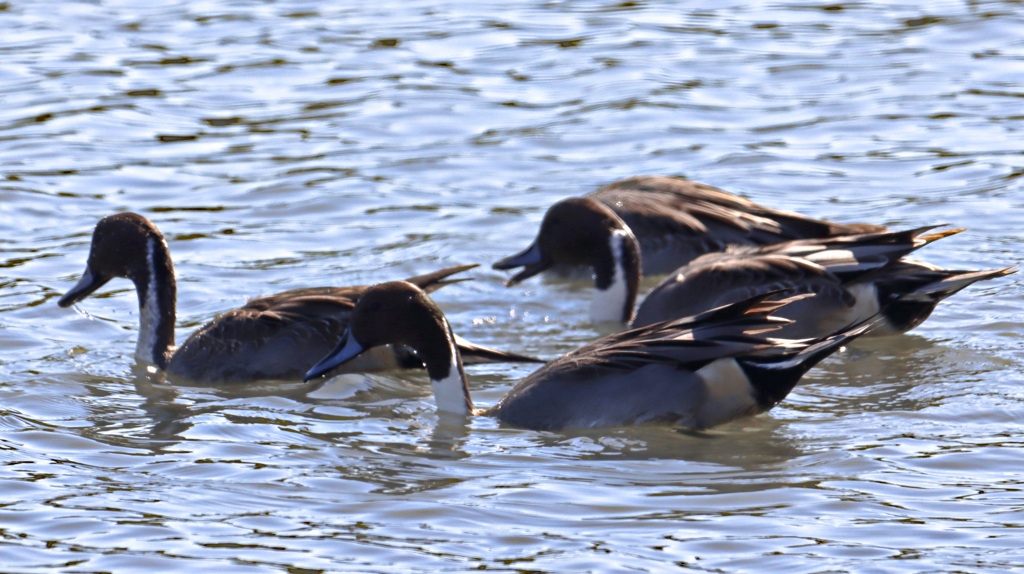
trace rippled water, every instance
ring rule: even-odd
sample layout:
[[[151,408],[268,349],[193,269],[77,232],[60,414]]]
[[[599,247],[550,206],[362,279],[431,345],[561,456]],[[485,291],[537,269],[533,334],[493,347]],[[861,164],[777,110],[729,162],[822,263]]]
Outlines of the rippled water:
[[[547,204],[619,178],[642,173],[685,175],[772,205],[843,221],[873,221],[903,227],[949,222],[971,230],[929,246],[921,257],[948,267],[993,268],[1019,263],[1024,92],[1024,3],[1019,1],[899,3],[641,2],[162,2],[0,1],[0,559],[3,572],[308,572],[509,571],[1003,572],[1024,566],[1022,291],[1017,276],[973,287],[943,304],[926,324],[907,336],[863,342],[827,361],[772,413],[697,435],[657,427],[545,434],[438,417],[423,375],[341,377],[319,388],[267,384],[248,389],[173,387],[133,362],[137,300],[127,281],[114,282],[74,312],[55,303],[81,274],[94,221],[122,209],[144,213],[167,234],[179,278],[179,336],[252,295],[311,285],[371,283],[465,263],[489,263],[527,244]],[[484,267],[436,296],[459,333],[480,343],[553,357],[593,338],[585,286],[547,280],[504,290],[501,274]],[[530,366],[474,367],[470,385],[479,406],[493,405]]]

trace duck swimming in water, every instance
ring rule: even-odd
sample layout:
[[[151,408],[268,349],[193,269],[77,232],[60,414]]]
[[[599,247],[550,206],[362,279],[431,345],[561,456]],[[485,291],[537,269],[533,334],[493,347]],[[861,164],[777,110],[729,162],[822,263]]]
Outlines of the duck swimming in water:
[[[661,423],[700,430],[768,410],[785,398],[807,370],[868,328],[866,324],[849,328],[831,336],[809,340],[771,339],[772,330],[789,321],[769,315],[787,302],[767,302],[762,297],[708,311],[693,317],[664,322],[604,337],[552,361],[517,384],[496,406],[483,412],[474,409],[455,336],[443,313],[423,290],[408,282],[389,282],[370,288],[356,304],[349,329],[335,349],[306,373],[306,380],[321,376],[382,345],[404,345],[413,348],[426,365],[439,411],[464,415],[484,414],[514,426],[543,430],[556,430]]]
[[[802,293],[815,293],[813,297],[785,306],[777,315],[793,320],[775,335],[790,338],[818,337],[877,314],[881,316],[867,335],[876,336],[904,333],[918,326],[928,318],[939,302],[976,282],[1004,276],[1016,272],[1011,268],[978,271],[948,270],[903,256],[934,241],[964,231],[959,229],[928,233],[932,226],[905,231],[854,235],[832,238],[793,241],[755,248],[747,247],[732,248],[725,253],[710,253],[700,257],[664,279],[644,298],[631,325],[641,326],[775,291],[775,299]]]
[[[118,277],[132,279],[138,295],[140,315],[140,331],[135,354],[137,360],[154,365],[172,376],[196,383],[241,383],[264,379],[299,380],[310,367],[331,350],[347,328],[353,308],[368,286],[304,288],[253,299],[240,308],[225,312],[192,333],[182,345],[174,348],[174,335],[176,316],[176,281],[168,247],[161,232],[145,217],[132,213],[119,213],[101,219],[96,225],[86,268],[79,282],[58,301],[60,307],[68,307],[81,301],[112,279]],[[422,363],[409,348],[387,347],[347,367],[354,371],[366,371],[422,367]],[[464,354],[479,362],[512,361],[539,362],[529,357],[488,349],[460,339],[457,343]],[[457,281],[446,278],[476,265],[449,268],[407,280],[428,292]]]
[[[708,253],[675,270],[647,295],[632,319],[641,277],[641,247],[630,228],[611,208],[590,198],[572,198],[558,203],[547,212],[528,260],[522,258],[502,263],[497,268],[525,267],[505,283],[510,286],[555,266],[584,266],[593,271],[595,286],[590,315],[594,322],[617,321],[638,326],[688,315],[771,291],[780,291],[779,296],[814,292],[820,296],[792,304],[779,313],[795,321],[782,332],[787,337],[821,336],[880,312],[886,317],[871,330],[876,335],[904,332],[922,323],[941,300],[975,282],[1012,273],[1011,268],[985,271],[946,270],[902,257],[934,241],[962,231],[958,229],[926,234],[933,226],[898,232],[884,231],[785,242],[763,246],[731,246],[724,252]]]
[[[649,276],[668,273],[706,253],[722,251],[734,245],[760,246],[796,239],[821,238],[846,234],[884,231],[886,227],[864,223],[844,224],[813,218],[796,213],[762,206],[747,199],[704,184],[680,178],[659,176],[637,176],[610,183],[582,197],[564,200],[570,202],[581,199],[592,200],[610,209],[622,220],[633,235],[642,254],[642,273]],[[581,212],[559,211],[557,203],[548,210],[537,241],[523,252],[494,264],[495,269],[506,269],[535,263],[537,246],[544,234],[544,224],[564,226],[568,231],[585,227],[585,221],[577,221],[575,216]],[[569,274],[574,264],[564,263],[548,269]]]

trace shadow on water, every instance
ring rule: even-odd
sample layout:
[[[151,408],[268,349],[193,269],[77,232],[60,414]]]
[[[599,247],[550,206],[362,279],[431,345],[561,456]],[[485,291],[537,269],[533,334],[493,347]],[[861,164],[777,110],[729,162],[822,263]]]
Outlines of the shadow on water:
[[[114,379],[105,377],[85,376],[81,381],[88,395],[88,400],[94,404],[90,418],[91,426],[81,429],[82,436],[113,446],[151,450],[155,453],[170,449],[184,440],[183,436],[194,424],[190,419],[203,411],[200,406],[178,402],[179,389],[167,384],[163,375],[144,365],[133,364],[130,371],[132,379]],[[136,393],[130,394],[129,388],[133,388]]]

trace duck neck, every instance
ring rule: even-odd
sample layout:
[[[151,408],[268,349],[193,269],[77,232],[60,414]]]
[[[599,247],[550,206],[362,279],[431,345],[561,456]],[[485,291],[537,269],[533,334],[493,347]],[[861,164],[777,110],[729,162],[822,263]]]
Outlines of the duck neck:
[[[135,355],[137,360],[154,364],[161,369],[166,368],[174,347],[174,326],[176,318],[176,287],[173,266],[165,240],[159,237],[148,237],[145,264],[132,277],[139,299],[140,321],[140,330]]]
[[[594,266],[595,276],[595,290],[591,307],[591,317],[594,322],[618,321],[627,323],[631,320],[638,290],[641,272],[639,244],[629,229],[614,229],[609,238],[608,252],[598,258]]]
[[[465,415],[473,414],[473,405],[470,395],[461,357],[455,345],[455,338],[450,326],[445,320],[443,327],[445,336],[442,340],[436,340],[433,346],[425,353],[424,360],[432,385],[437,405],[439,411]]]

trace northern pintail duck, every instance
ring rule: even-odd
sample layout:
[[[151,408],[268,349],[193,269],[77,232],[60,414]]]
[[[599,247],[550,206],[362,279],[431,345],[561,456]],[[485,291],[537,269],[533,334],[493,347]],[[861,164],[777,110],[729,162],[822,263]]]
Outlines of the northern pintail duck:
[[[814,296],[795,302],[779,310],[778,315],[793,320],[775,335],[790,338],[818,337],[879,314],[869,334],[873,336],[903,333],[916,327],[929,317],[939,302],[973,283],[1014,273],[1013,268],[976,271],[948,270],[903,256],[941,238],[964,231],[957,229],[925,234],[932,226],[905,231],[855,235],[833,238],[794,241],[757,248],[735,248],[723,253],[710,253],[700,257],[663,280],[644,298],[631,325],[642,326],[771,292],[781,297],[814,292]]]
[[[301,379],[308,368],[330,351],[347,328],[353,308],[368,286],[304,288],[253,299],[242,307],[223,313],[197,330],[179,347],[174,348],[176,312],[176,281],[168,247],[162,233],[145,217],[132,213],[120,213],[100,219],[95,228],[86,268],[80,281],[59,300],[60,307],[68,307],[84,299],[116,276],[133,280],[138,295],[140,315],[140,330],[135,356],[140,361],[152,364],[173,376],[199,383],[237,383],[263,379]],[[422,367],[422,363],[409,348],[390,347],[348,367],[354,371]],[[537,361],[528,357],[494,350],[459,340],[460,351],[478,361]],[[431,291],[456,281],[446,278],[476,265],[449,268],[407,280],[420,288]]]
[[[790,306],[785,313],[796,322],[785,330],[787,336],[819,336],[883,310],[886,319],[874,329],[875,334],[903,332],[919,325],[940,301],[976,281],[1008,274],[1010,269],[983,271],[943,270],[928,264],[900,259],[932,241],[960,231],[955,230],[924,235],[931,227],[899,232],[882,231],[815,239],[795,240],[767,246],[732,246],[723,253],[709,253],[676,270],[648,295],[637,313],[636,326],[683,316],[781,288],[786,294],[814,292],[822,295]],[[509,286],[557,265],[589,267],[594,275],[595,287],[590,316],[596,322],[631,322],[641,276],[641,246],[629,227],[612,209],[590,198],[572,198],[558,203],[547,212],[527,263],[521,259],[505,265],[526,267],[507,281]]]
[[[582,197],[607,206],[617,214],[636,237],[642,253],[643,274],[651,275],[668,273],[705,253],[721,251],[732,245],[765,245],[794,239],[827,237],[846,234],[884,231],[885,227],[868,224],[843,224],[808,217],[797,213],[769,208],[711,186],[679,178],[659,176],[640,176],[613,182]],[[503,269],[535,264],[538,246],[536,242],[521,253],[498,262],[494,268]],[[573,230],[581,228],[586,223],[574,221],[571,212],[559,212],[559,203],[549,209],[544,221]],[[565,272],[566,266],[558,265],[553,268]]]
[[[769,410],[786,396],[808,369],[864,330],[866,325],[850,328],[838,334],[814,340],[782,340],[770,338],[771,330],[788,321],[768,315],[785,302],[746,301],[675,321],[664,322],[604,337],[550,362],[517,384],[497,405],[487,411],[475,411],[452,329],[441,311],[425,292],[409,282],[390,282],[373,287],[357,302],[348,332],[334,350],[306,374],[307,379],[315,378],[380,345],[406,345],[413,348],[426,364],[439,411],[464,415],[485,414],[514,426],[543,430],[554,430],[661,423],[701,429]]]

